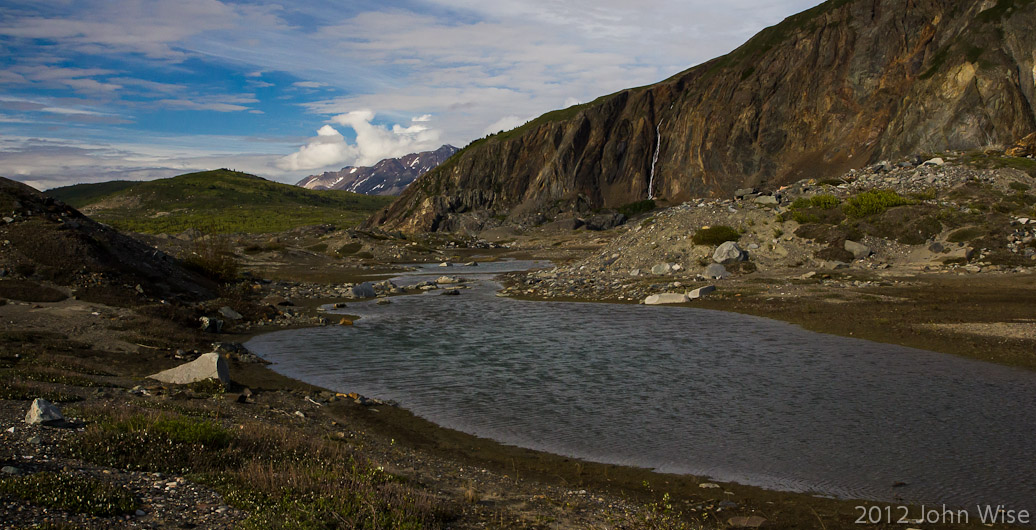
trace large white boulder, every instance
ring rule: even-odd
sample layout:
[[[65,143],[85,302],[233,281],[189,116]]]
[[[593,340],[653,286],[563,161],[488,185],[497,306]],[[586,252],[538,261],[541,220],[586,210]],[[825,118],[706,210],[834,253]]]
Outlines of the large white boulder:
[[[215,378],[225,385],[230,384],[229,369],[226,361],[218,352],[211,352],[201,355],[198,359],[164,371],[148,376],[152,379],[171,384],[188,384]]]
[[[644,300],[644,304],[649,305],[676,304],[688,302],[687,295],[680,293],[662,293],[660,294],[650,295]]]
[[[689,291],[686,295],[689,300],[697,299],[716,290],[715,286],[708,285]]]
[[[58,408],[45,399],[40,398],[36,398],[31,405],[29,410],[26,415],[25,422],[31,424],[49,424],[64,421],[64,417]]]
[[[737,262],[746,259],[744,251],[740,248],[736,242],[732,241],[727,241],[718,246],[713,255],[713,262],[721,264],[728,264]]]

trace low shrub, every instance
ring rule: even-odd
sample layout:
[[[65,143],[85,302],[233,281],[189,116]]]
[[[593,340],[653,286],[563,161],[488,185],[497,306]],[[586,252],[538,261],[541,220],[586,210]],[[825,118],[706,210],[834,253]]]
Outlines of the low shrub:
[[[631,218],[637,215],[652,211],[657,207],[655,201],[650,199],[629,203],[618,208],[618,211],[628,218]]]
[[[829,194],[821,194],[808,197],[801,197],[795,200],[790,207],[792,210],[809,208],[826,209],[837,207],[841,201],[833,195]]]
[[[722,225],[699,229],[692,237],[692,242],[697,245],[719,245],[728,241],[736,241],[740,239],[740,233],[732,227]]]
[[[61,510],[98,516],[108,516],[134,513],[138,506],[136,499],[126,490],[104,481],[82,474],[47,472],[39,472],[31,475],[0,480],[0,492],[18,497],[38,505]]]
[[[851,217],[865,217],[885,212],[887,209],[898,206],[916,204],[916,201],[904,197],[893,191],[887,190],[869,190],[849,198],[843,206],[843,210],[845,214]]]

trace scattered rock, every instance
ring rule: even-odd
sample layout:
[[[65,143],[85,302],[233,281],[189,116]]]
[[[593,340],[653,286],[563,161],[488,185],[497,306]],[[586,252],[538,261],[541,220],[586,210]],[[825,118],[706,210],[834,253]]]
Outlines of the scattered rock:
[[[225,360],[218,352],[211,352],[201,355],[197,360],[148,376],[152,379],[171,384],[187,384],[215,378],[225,385],[230,384],[229,370]]]
[[[928,166],[933,166],[940,167],[945,165],[945,161],[940,157],[935,157],[924,162],[923,165]]]
[[[936,242],[929,245],[928,250],[933,253],[942,253],[945,249],[944,245],[938,242]]]
[[[244,318],[240,313],[228,306],[222,306],[219,310],[220,315],[230,320],[240,320]]]
[[[767,520],[760,516],[737,516],[728,519],[728,525],[732,528],[760,528],[767,524]]]
[[[776,206],[779,202],[775,196],[771,195],[762,195],[754,198],[753,201],[754,203],[766,206]]]
[[[746,258],[745,252],[740,248],[736,242],[732,241],[727,241],[718,246],[713,255],[713,262],[721,264],[728,264],[740,261],[744,261]]]
[[[965,260],[969,260],[973,255],[974,249],[970,247],[960,247],[958,248],[952,249],[947,253],[943,254],[942,257],[945,261],[958,260],[962,259]]]
[[[672,263],[661,263],[663,264],[658,264],[652,267],[651,274],[656,275],[663,275],[672,273],[675,270],[676,264]]]
[[[214,333],[221,333],[223,327],[224,321],[219,319],[204,316],[199,318],[200,328],[202,331]]]
[[[440,284],[456,284],[462,281],[456,277],[442,276],[437,278],[435,283]]]
[[[737,199],[741,199],[756,192],[756,188],[743,188],[735,191],[734,196]]]
[[[42,424],[47,425],[60,423],[64,421],[64,417],[58,408],[48,401],[41,398],[36,398],[32,403],[25,417],[25,422],[31,424]]]
[[[382,299],[377,300],[376,304],[379,305],[387,305],[392,303],[391,300],[390,300],[386,298],[382,298]]]
[[[377,296],[373,282],[363,282],[363,283],[353,286],[351,290],[352,295],[357,298],[373,298]]]
[[[688,292],[686,296],[691,300],[700,298],[705,295],[713,292],[716,290],[715,286],[710,285],[698,288]]]
[[[344,326],[351,326],[354,324],[352,320],[343,317],[339,322],[339,325]]]
[[[675,304],[688,302],[688,298],[685,294],[679,293],[662,293],[660,294],[651,295],[644,299],[644,304],[649,305]]]
[[[452,296],[456,296],[460,294],[459,290],[457,289],[446,289],[448,290],[444,290],[441,294],[443,295]]]
[[[858,260],[863,259],[871,255],[872,251],[869,247],[860,243],[850,240],[846,240],[843,245],[845,250],[853,254],[854,259]]]
[[[730,274],[723,265],[717,263],[713,263],[706,267],[704,273],[704,277],[711,279],[724,279],[730,276]]]
[[[839,261],[824,261],[821,266],[825,269],[830,270],[844,269],[849,267],[849,264]]]
[[[699,488],[706,489],[719,489],[720,487],[718,484],[707,482],[703,483],[699,483]]]

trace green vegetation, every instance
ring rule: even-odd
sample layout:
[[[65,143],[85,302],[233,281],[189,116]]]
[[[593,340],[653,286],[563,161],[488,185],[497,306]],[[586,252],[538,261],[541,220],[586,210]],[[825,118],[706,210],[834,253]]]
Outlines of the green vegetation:
[[[237,278],[238,272],[238,263],[229,243],[225,238],[217,236],[210,236],[209,238],[196,240],[183,254],[181,258],[185,265],[218,282],[223,283],[230,282]]]
[[[46,195],[62,201],[76,208],[80,208],[99,201],[113,194],[140,184],[141,182],[116,180],[106,182],[74,185],[55,188],[45,191]]]
[[[840,204],[840,200],[832,194],[822,194],[809,197],[801,197],[795,200],[790,207],[792,209],[800,209],[811,208],[828,209],[836,207]]]
[[[337,190],[314,190],[273,182],[248,174],[222,169],[145,182],[115,185],[105,188],[100,185],[79,185],[54,190],[54,195],[78,207],[95,206],[91,217],[123,230],[147,233],[178,233],[193,229],[208,233],[260,233],[277,232],[308,225],[329,224],[352,226],[362,222],[373,212],[391,202],[393,197],[368,196]]]
[[[890,208],[898,206],[916,204],[916,201],[904,197],[893,191],[887,190],[869,190],[849,198],[844,205],[843,210],[846,215],[859,218],[882,213]]]
[[[217,490],[229,504],[250,512],[242,528],[293,528],[314,529],[329,528],[408,529],[441,528],[452,518],[453,508],[431,496],[415,491],[398,478],[358,460],[345,443],[336,440],[315,438],[292,429],[249,423],[229,431],[212,420],[125,408],[82,411],[96,419],[75,441],[74,455],[89,461],[120,468],[163,472],[190,473],[193,480],[207,484]]]
[[[653,211],[657,206],[654,200],[649,199],[635,202],[624,205],[618,208],[618,211],[628,218],[631,218],[637,215]]]
[[[1020,170],[1036,178],[1036,160],[1019,157],[1011,157],[996,153],[987,153],[980,151],[971,151],[961,156],[959,162],[965,165],[979,169],[997,169],[1008,168]]]
[[[736,241],[740,239],[741,235],[738,231],[731,227],[722,225],[699,229],[692,237],[692,242],[697,245],[719,245],[727,241]]]
[[[69,473],[42,472],[22,477],[17,477],[0,480],[0,492],[19,497],[38,505],[78,513],[100,516],[108,516],[132,513],[137,509],[138,503],[130,493],[124,489],[87,475]]]
[[[947,241],[955,243],[962,243],[977,239],[985,235],[986,231],[978,227],[965,227],[950,233],[947,237]]]

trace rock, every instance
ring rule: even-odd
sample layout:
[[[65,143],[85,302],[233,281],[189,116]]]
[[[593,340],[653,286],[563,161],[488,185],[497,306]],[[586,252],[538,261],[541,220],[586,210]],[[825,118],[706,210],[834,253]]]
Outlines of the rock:
[[[224,324],[223,320],[203,316],[199,318],[200,328],[203,331],[215,333],[220,333]]]
[[[27,439],[27,442],[32,445],[41,445],[43,441],[41,437],[37,435],[31,437]]]
[[[377,300],[376,304],[379,305],[387,305],[393,303],[388,299],[385,298]]]
[[[940,157],[935,157],[924,162],[923,165],[928,166],[935,166],[940,167],[944,165],[945,161]]]
[[[763,196],[758,196],[753,199],[754,203],[766,206],[775,206],[779,203],[778,199],[774,196],[770,195],[761,195]]]
[[[17,467],[11,466],[3,466],[0,470],[3,474],[12,475],[20,475],[21,471]]]
[[[353,321],[347,318],[343,317],[339,322],[339,325],[344,326],[351,326],[353,325]]]
[[[1006,150],[1005,154],[1014,157],[1024,157],[1036,154],[1036,133],[1031,133],[1020,140],[1012,147]]]
[[[46,425],[64,422],[64,417],[58,408],[45,399],[40,398],[36,398],[32,403],[25,417],[25,422],[31,424],[42,424]]]
[[[738,504],[735,502],[727,500],[723,500],[718,503],[718,507],[728,509],[737,508]]]
[[[250,403],[254,402],[253,398],[253,394],[251,390],[246,387],[238,397],[236,401],[239,403]]]
[[[261,302],[267,305],[274,306],[294,306],[293,302],[289,299],[276,295],[270,295],[263,298]]]
[[[721,264],[728,264],[740,261],[744,261],[746,258],[745,252],[733,241],[727,241],[718,246],[713,255],[713,262]]]
[[[855,260],[859,260],[868,257],[872,252],[870,248],[860,243],[849,240],[846,240],[843,245],[845,250],[853,254]]]
[[[754,194],[756,192],[755,188],[744,188],[734,191],[734,198],[741,199],[748,195]]]
[[[720,487],[719,485],[714,483],[707,482],[705,483],[701,483],[699,484],[699,488],[704,489],[719,489]]]
[[[463,266],[470,267],[477,267],[478,265],[478,263],[474,261],[470,261],[472,262],[467,262],[462,264]]]
[[[688,292],[686,296],[691,300],[700,298],[705,295],[713,292],[716,290],[715,286],[710,285],[698,288]]]
[[[227,319],[234,320],[239,320],[243,319],[243,315],[242,315],[233,309],[228,306],[222,306],[219,310],[220,315]]]
[[[844,269],[849,267],[849,264],[839,261],[826,261],[821,264],[822,268],[829,270]]]
[[[651,272],[654,275],[662,275],[671,273],[674,269],[675,264],[669,263],[664,263],[662,264],[658,264],[652,267]]]
[[[437,278],[435,283],[440,284],[456,284],[462,281],[456,277],[442,276]]]
[[[974,249],[970,247],[959,247],[951,250],[941,256],[944,261],[964,259],[965,260],[969,260],[973,255]]]
[[[352,295],[357,298],[373,298],[377,296],[373,282],[363,282],[363,283],[353,286],[351,290]]]
[[[738,516],[728,519],[728,525],[732,528],[758,528],[762,527],[768,523],[766,519],[760,516]]]
[[[652,305],[671,304],[684,303],[688,301],[688,297],[684,294],[680,293],[662,293],[660,294],[651,295],[644,299],[644,305]]]
[[[137,517],[142,517],[146,515],[146,514],[147,513],[140,509],[137,509],[134,514]]]
[[[801,279],[810,279],[816,276],[818,274],[814,271],[811,271],[804,274],[799,277]]]
[[[617,213],[608,213],[595,215],[585,220],[585,226],[588,230],[597,231],[607,230],[623,224],[627,221],[625,214]]]
[[[187,384],[215,378],[225,385],[230,384],[229,370],[225,359],[218,352],[211,352],[201,355],[198,359],[164,371],[148,376],[152,379],[171,384]]]
[[[728,278],[730,274],[723,265],[717,263],[713,263],[706,267],[704,273],[704,277],[712,279],[723,279]]]
[[[629,274],[633,277],[637,277],[641,275],[641,270],[639,269],[632,269]]]
[[[443,295],[452,296],[456,296],[460,294],[460,291],[457,289],[446,289],[448,290],[444,290],[441,294]]]
[[[448,267],[453,266],[449,263],[447,262],[443,262],[438,265],[440,267]]]
[[[944,245],[938,242],[936,242],[929,245],[928,250],[933,253],[942,253],[945,249]]]

